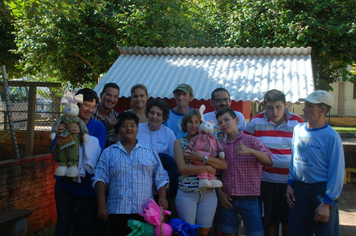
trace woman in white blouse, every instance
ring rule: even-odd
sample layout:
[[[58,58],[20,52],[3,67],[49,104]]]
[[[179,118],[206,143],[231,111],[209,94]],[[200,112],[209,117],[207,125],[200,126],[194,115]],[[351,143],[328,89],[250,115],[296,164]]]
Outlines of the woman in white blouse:
[[[147,117],[148,122],[139,124],[137,137],[140,141],[148,143],[153,146],[158,153],[163,153],[168,155],[173,158],[174,154],[174,143],[176,139],[174,134],[172,130],[163,124],[167,120],[169,116],[169,105],[165,102],[161,100],[154,99],[148,103],[145,113]]]
[[[174,143],[176,139],[174,132],[169,128],[163,124],[169,117],[169,113],[170,109],[168,104],[162,100],[154,99],[148,103],[147,107],[145,112],[147,117],[148,123],[140,123],[138,129],[137,139],[143,142],[149,143],[156,150],[159,155],[161,161],[164,168],[168,173],[170,181],[169,185],[170,189],[167,195],[167,199],[169,203],[169,210],[172,211],[172,216],[175,216],[175,211],[174,200],[177,193],[178,187],[178,173],[179,173],[174,160]]]

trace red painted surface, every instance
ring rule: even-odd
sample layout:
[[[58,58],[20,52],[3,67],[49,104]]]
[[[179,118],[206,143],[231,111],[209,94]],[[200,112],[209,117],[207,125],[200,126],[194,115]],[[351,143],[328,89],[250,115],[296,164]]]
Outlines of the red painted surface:
[[[250,119],[250,114],[251,104],[250,100],[245,102],[241,101],[235,102],[237,101],[232,101],[231,104],[231,108],[242,113],[244,115],[245,119]],[[129,98],[121,97],[123,98],[119,98],[118,104],[116,105],[115,109],[117,112],[121,112],[127,110],[131,108],[130,103],[130,98]],[[196,108],[198,109],[203,103],[206,107],[206,111],[204,112],[209,112],[214,110],[214,107],[210,105],[210,100],[206,101],[207,100],[199,100],[195,99],[189,104],[191,108]],[[165,98],[161,100],[163,100],[167,102],[170,106],[171,108],[175,107],[176,104],[174,99],[169,99]],[[153,99],[151,98],[150,97],[149,101]]]

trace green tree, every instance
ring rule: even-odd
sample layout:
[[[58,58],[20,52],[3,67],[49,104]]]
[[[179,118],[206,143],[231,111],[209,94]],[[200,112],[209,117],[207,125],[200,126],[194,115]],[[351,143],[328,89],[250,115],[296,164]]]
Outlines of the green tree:
[[[351,0],[347,1],[341,0],[296,0],[274,1],[266,0],[244,1],[239,2],[227,0],[219,1],[215,13],[206,16],[216,23],[215,37],[220,38],[219,46],[242,47],[312,47],[312,60],[314,76],[317,88],[322,89],[330,89],[329,84],[335,81],[340,75],[346,79],[351,74],[346,72],[346,67],[356,61],[356,0]]]
[[[88,82],[95,83],[100,76],[108,70],[120,54],[116,46],[173,47],[312,47],[312,59],[314,76],[317,88],[325,88],[339,76],[347,76],[345,67],[355,62],[356,36],[355,24],[356,8],[355,0],[286,0],[282,1],[252,0],[237,1],[229,0],[160,0],[88,1],[19,0],[6,2],[12,11],[16,33],[17,53],[22,56],[21,63],[24,73],[49,78],[56,78],[62,81],[70,81],[74,84]]]
[[[181,1],[100,1],[100,3],[92,3],[76,1],[29,0],[31,1],[9,1],[8,4],[12,10],[12,14],[16,20],[16,42],[18,46],[18,53],[23,55],[22,66],[25,73],[47,78],[57,78],[61,81],[70,81],[74,84],[91,81],[95,83],[101,75],[106,72],[119,56],[117,46],[140,46],[151,47],[196,46],[192,42],[199,42],[191,26],[191,22],[186,13],[187,8],[180,4]],[[200,32],[198,36],[200,40],[204,39],[204,32]]]
[[[64,1],[33,1],[17,1],[9,2],[13,15],[16,20],[16,24],[17,33],[16,42],[18,46],[18,52],[23,55],[22,65],[25,73],[42,77],[57,78],[62,81],[70,81],[74,84],[80,83],[81,84],[89,81],[94,82],[98,79],[99,75],[107,70],[108,66],[112,64],[120,54],[116,48],[117,38],[113,37],[117,28],[110,24],[110,12],[102,11],[98,12],[101,8],[101,4],[94,4],[72,3]]]
[[[15,30],[13,23],[13,19],[11,16],[10,12],[6,7],[3,1],[0,4],[0,66],[5,65],[7,72],[7,77],[10,78],[17,77],[21,77],[21,70],[16,68],[16,66],[21,57],[21,56],[13,52],[17,49],[15,41],[15,36],[13,33]],[[1,72],[0,78],[3,76]]]

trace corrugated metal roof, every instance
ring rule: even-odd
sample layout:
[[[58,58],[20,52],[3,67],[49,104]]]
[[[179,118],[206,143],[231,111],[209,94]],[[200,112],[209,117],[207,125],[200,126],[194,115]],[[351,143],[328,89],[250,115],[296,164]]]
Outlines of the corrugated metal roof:
[[[287,101],[296,102],[298,98],[305,97],[314,90],[314,86],[311,59],[311,48],[193,48],[152,48],[136,47],[120,48],[121,55],[94,89],[99,95],[105,83],[114,82],[120,86],[120,97],[130,97],[130,90],[132,86],[138,83],[146,84],[150,97],[172,98],[174,88],[181,83],[191,84],[196,99],[208,100],[213,90],[218,87],[224,87],[229,91],[232,99],[236,101],[240,100],[245,101],[262,101],[265,92],[271,89],[277,89],[285,92]]]

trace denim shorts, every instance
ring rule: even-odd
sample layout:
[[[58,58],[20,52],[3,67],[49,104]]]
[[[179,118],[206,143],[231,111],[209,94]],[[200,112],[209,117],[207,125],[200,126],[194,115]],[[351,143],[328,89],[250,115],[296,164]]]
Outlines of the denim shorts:
[[[184,219],[187,222],[192,225],[198,224],[203,228],[211,228],[217,205],[217,196],[214,189],[207,191],[198,191],[186,192],[179,190],[177,194],[175,203],[178,216],[180,219]]]
[[[246,235],[253,236],[263,236],[264,234],[262,224],[260,211],[259,204],[257,196],[236,197],[232,196],[231,204],[234,206],[230,209],[223,208],[219,203],[218,210],[218,226],[219,230],[225,233],[233,233],[237,232],[241,222],[240,221],[238,215],[239,214],[241,215],[246,231]]]

